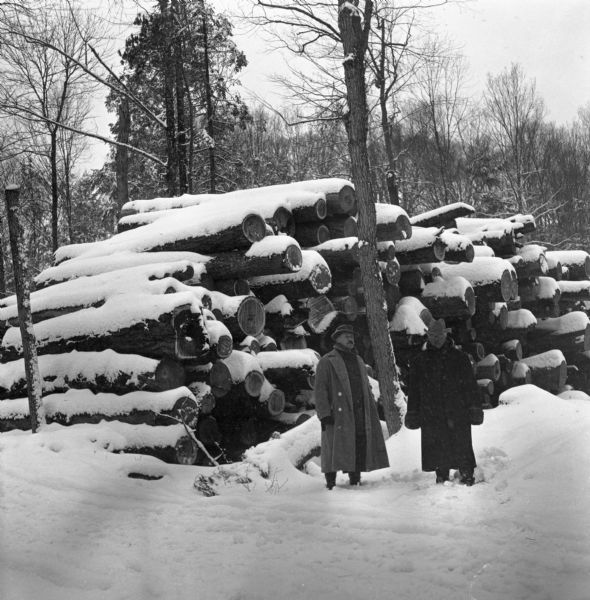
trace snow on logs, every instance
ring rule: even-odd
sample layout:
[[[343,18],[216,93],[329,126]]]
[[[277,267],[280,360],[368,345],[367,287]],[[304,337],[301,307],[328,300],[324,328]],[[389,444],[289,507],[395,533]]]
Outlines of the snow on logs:
[[[121,353],[139,354],[152,358],[170,357],[179,360],[207,360],[209,353],[209,342],[202,312],[202,304],[190,291],[171,294],[158,295],[136,294],[123,294],[108,298],[103,305],[96,308],[87,308],[40,322],[34,326],[38,354],[57,354],[72,350],[89,351],[99,351],[111,349]],[[0,349],[4,361],[16,360],[22,356],[22,342],[19,327],[11,327],[5,332]]]
[[[212,291],[210,294],[212,306],[211,310],[214,316],[226,326],[232,336],[233,340],[237,342],[241,341],[245,336],[257,336],[262,333],[265,323],[265,318],[264,305],[257,297],[250,295],[228,296],[218,292]]]
[[[291,273],[254,277],[247,279],[254,292],[265,304],[280,294],[294,299],[311,297],[326,293],[330,288],[332,284],[331,272],[326,262],[319,253],[311,250],[302,250],[303,257],[301,270]]]
[[[540,276],[540,277],[519,280],[518,294],[520,298],[522,308],[528,309],[538,318],[559,316],[560,310],[560,305],[561,289],[557,282],[551,277]]]
[[[561,350],[554,348],[538,354],[523,358],[521,362],[525,364],[530,371],[533,384],[552,393],[556,394],[562,392],[567,380],[567,365],[565,357]]]
[[[95,393],[88,389],[72,389],[62,393],[50,394],[43,397],[42,401],[47,421],[64,425],[80,423],[98,423],[102,420],[115,420],[132,424],[165,425],[183,423],[192,428],[197,424],[198,407],[195,398],[188,388],[182,387],[171,390],[155,392],[136,391],[121,395],[105,393]],[[0,428],[9,429],[30,429],[28,399],[20,398],[0,401]]]
[[[528,345],[530,352],[535,353],[544,352],[558,347],[566,356],[590,350],[590,320],[585,312],[579,311],[574,311],[558,317],[538,320],[536,327],[528,333]]]
[[[185,260],[178,263],[162,263],[143,265],[122,269],[112,272],[86,276],[65,281],[31,293],[31,310],[34,323],[87,308],[103,306],[108,298],[120,295],[126,291],[136,294],[157,295],[184,292],[202,303],[209,303],[208,292],[205,288],[186,285],[170,274],[180,274],[190,278],[194,272],[192,265]],[[0,319],[7,321],[11,326],[18,326],[16,296],[11,296],[3,300],[4,308],[0,308]]]
[[[443,278],[455,276],[461,276],[470,282],[478,299],[484,299],[490,302],[505,302],[516,297],[517,293],[514,288],[514,284],[517,280],[514,268],[508,261],[497,257],[475,257],[472,263],[462,263],[454,264],[442,263],[436,264]]]
[[[475,213],[475,208],[465,203],[459,202],[449,204],[439,208],[416,215],[411,217],[410,221],[413,226],[428,227],[437,227],[454,228],[456,219],[460,217],[466,217]]]
[[[87,258],[110,255],[125,251],[144,252],[171,251],[187,251],[199,253],[214,253],[249,248],[252,243],[259,241],[267,235],[266,223],[260,215],[239,203],[221,207],[212,202],[202,206],[193,206],[173,211],[168,215],[142,227],[114,235],[106,240],[89,243],[61,246],[55,253],[56,265],[70,258]]]
[[[475,314],[476,306],[476,300],[473,288],[468,280],[460,276],[452,276],[447,278],[439,277],[434,277],[431,283],[426,284],[421,294],[420,299],[426,308],[427,307],[435,318],[468,318]]]
[[[205,257],[197,253],[185,252],[162,252],[146,253],[130,251],[124,251],[117,254],[95,258],[78,258],[65,261],[56,266],[49,267],[34,278],[36,290],[40,290],[53,285],[74,279],[118,271],[122,269],[134,268],[143,265],[151,265],[153,272],[148,275],[149,279],[172,277],[180,281],[192,284],[199,284],[206,278]]]
[[[157,360],[134,354],[122,354],[109,349],[100,352],[80,352],[75,350],[67,353],[39,356],[38,361],[43,395],[62,392],[72,389],[87,389],[95,393],[102,392],[118,394],[124,394],[134,391],[163,391],[180,387],[185,384],[185,372],[180,363],[168,358]],[[0,399],[24,397],[27,392],[27,385],[23,358],[17,360],[0,364]]]
[[[204,263],[207,272],[213,280],[244,278],[294,272],[300,270],[302,266],[302,258],[301,249],[296,240],[288,236],[282,235],[278,236],[269,236],[253,244],[244,252],[229,252],[219,253],[206,258]]]
[[[312,390],[314,382],[316,369],[320,354],[311,349],[301,350],[278,350],[274,352],[263,352],[256,356],[266,378],[284,392],[290,400],[301,390]]]
[[[517,249],[516,255],[508,259],[515,269],[519,279],[543,276],[548,275],[549,267],[546,255],[546,247],[535,244],[527,244],[522,247]]]
[[[413,234],[413,229],[407,214],[402,208],[396,205],[384,204],[379,203],[375,204],[376,216],[376,231],[375,233],[377,241],[388,241],[405,240],[411,238]]]
[[[550,251],[546,252],[546,256],[547,260],[551,260],[552,264],[559,263],[563,267],[567,267],[570,280],[585,280],[590,279],[590,254],[582,250],[565,250],[563,251]]]
[[[455,229],[446,229],[438,236],[445,246],[444,258],[445,262],[472,262],[475,255],[475,252],[473,244],[467,236],[462,235]]]
[[[446,243],[439,237],[443,230],[435,227],[428,228],[412,227],[411,238],[398,241],[395,246],[396,250],[396,257],[400,265],[410,265],[424,263],[439,262],[445,260]]]

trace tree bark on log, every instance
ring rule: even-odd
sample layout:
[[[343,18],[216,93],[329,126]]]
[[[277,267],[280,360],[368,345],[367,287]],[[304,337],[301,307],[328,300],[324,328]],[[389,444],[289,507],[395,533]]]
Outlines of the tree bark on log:
[[[357,217],[351,216],[337,216],[333,217],[327,217],[323,223],[328,229],[330,234],[330,239],[358,237],[358,222]]]
[[[221,279],[247,279],[248,277],[270,275],[293,272],[299,270],[302,264],[301,248],[293,239],[286,247],[275,252],[270,252],[266,255],[254,256],[239,252],[229,252],[216,254],[206,264],[207,272],[216,282]],[[263,245],[267,238],[258,243]]]
[[[560,393],[563,389],[567,380],[567,364],[562,352],[558,350],[554,349],[525,358],[521,361],[529,367],[531,374],[533,384],[543,389],[552,393]]]
[[[546,252],[546,257],[549,262],[549,260],[561,263],[562,267],[564,266],[568,268],[570,280],[585,280],[590,279],[590,254],[581,250],[566,250],[564,251],[550,251]]]
[[[266,378],[284,392],[288,398],[293,397],[302,389],[313,389],[318,356],[313,350],[306,350],[281,350],[274,352],[266,352],[258,355],[258,360]]]
[[[294,204],[291,208],[291,213],[296,224],[312,222],[322,221],[327,217],[328,209],[327,200],[323,197],[319,196],[314,203],[310,203],[306,205]]]
[[[185,387],[168,393],[154,392],[133,392],[123,395],[101,393],[95,394],[87,390],[72,390],[67,393],[52,394],[45,397],[43,403],[47,422],[69,426],[82,423],[96,424],[103,420],[134,424],[159,425],[172,425],[182,422],[192,428],[197,424],[198,406]],[[28,406],[24,399],[4,400],[0,404],[0,427],[6,431],[12,429],[30,430],[30,419]]]
[[[500,362],[497,356],[493,354],[489,354],[480,361],[476,363],[476,379],[488,379],[495,382],[500,378],[501,370]]]
[[[177,362],[168,358],[157,360],[137,355],[119,354],[111,350],[101,352],[83,353],[75,351],[54,355],[43,355],[39,357],[39,366],[43,395],[62,392],[72,389],[87,389],[95,393],[104,393],[123,394],[138,390],[151,391],[165,391],[183,386],[185,382],[185,373],[183,367]],[[24,397],[27,385],[22,358],[18,361],[0,364],[0,399]]]
[[[311,248],[310,249],[319,253],[328,265],[335,277],[347,273],[360,266],[359,250],[358,245],[358,238],[353,236],[348,238],[337,238]],[[379,261],[389,262],[395,259],[396,251],[394,242],[382,242],[378,244],[378,255]]]
[[[421,296],[421,301],[430,311],[435,318],[452,318],[456,319],[469,318],[475,313],[476,307],[476,301],[473,289],[466,279],[459,277],[452,277],[447,279],[441,278],[436,278],[430,283],[424,286]]]
[[[460,262],[472,262],[475,256],[475,251],[471,240],[466,236],[459,234],[457,230],[443,230],[439,237],[445,245],[445,251],[444,260],[449,263]]]
[[[420,296],[425,288],[424,276],[420,268],[416,267],[410,267],[406,269],[402,269],[398,285],[402,296]]]
[[[327,264],[317,252],[306,250],[303,254],[303,267],[295,273],[250,278],[249,282],[256,295],[265,303],[282,294],[290,299],[308,298],[324,294],[330,289],[332,281],[331,273]]]
[[[86,309],[73,314],[48,320],[36,325],[38,354],[59,354],[73,350],[86,351],[101,351],[109,349],[125,354],[140,354],[147,357],[159,359],[168,357],[179,360],[199,360],[208,355],[209,345],[203,318],[201,313],[193,313],[189,305],[179,305],[172,309],[163,309],[158,318],[139,318],[128,326],[122,325],[112,316],[113,311],[120,308],[123,319],[126,307],[117,307],[115,300],[109,308],[114,329],[108,331],[98,323],[101,319],[95,318],[90,321],[90,315],[98,318],[97,312],[103,309]],[[5,361],[20,359],[22,348],[20,338],[9,330],[5,336],[2,345],[2,356]],[[62,337],[62,326],[71,319],[85,326],[78,329],[79,333],[74,334],[68,338]],[[86,311],[95,311],[94,315]],[[88,314],[88,324],[85,318]]]
[[[400,240],[396,245],[396,257],[401,265],[413,265],[423,263],[442,262],[445,258],[446,247],[444,243],[440,238],[436,237],[429,243],[421,247],[414,248],[410,250],[404,249],[409,245]]]
[[[330,229],[327,224],[323,222],[319,223],[311,222],[313,223],[297,223],[293,236],[302,247],[313,247],[326,242],[331,239],[333,233]]]
[[[471,206],[461,202],[450,204],[427,212],[412,216],[410,220],[412,225],[424,227],[454,227],[456,218],[472,216],[476,210]]]

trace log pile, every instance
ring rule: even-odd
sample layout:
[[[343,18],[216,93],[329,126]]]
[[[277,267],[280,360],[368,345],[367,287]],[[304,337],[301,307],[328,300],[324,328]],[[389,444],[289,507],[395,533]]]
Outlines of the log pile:
[[[194,441],[195,434],[209,453],[235,461],[247,448],[304,422],[313,412],[313,384],[318,357],[330,348],[329,333],[342,321],[354,324],[360,356],[373,367],[360,269],[355,188],[345,179],[326,179],[213,195],[205,194],[129,202],[123,209],[117,234],[104,241],[60,247],[53,265],[37,276],[31,302],[37,340],[44,401],[49,421],[65,424],[114,422],[121,432],[120,451],[144,452],[182,464],[208,461]],[[441,317],[452,331],[452,340],[470,355],[484,407],[496,407],[500,393],[511,386],[532,383],[556,393],[568,385],[590,392],[590,255],[583,251],[549,251],[541,244],[525,242],[536,226],[530,214],[501,219],[475,218],[472,206],[458,202],[411,218],[398,206],[376,204],[378,257],[393,342],[404,386],[410,361],[421,351],[431,320]],[[28,427],[25,377],[15,297],[0,300],[0,430]]]

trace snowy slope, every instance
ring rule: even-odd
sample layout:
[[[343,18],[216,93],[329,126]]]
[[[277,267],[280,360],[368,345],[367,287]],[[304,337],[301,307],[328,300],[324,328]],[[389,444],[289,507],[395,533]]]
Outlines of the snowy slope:
[[[351,489],[340,476],[336,489],[327,492],[317,465],[312,463],[306,475],[291,468],[284,452],[250,453],[251,462],[228,466],[223,470],[165,464],[149,457],[110,454],[102,449],[118,435],[106,426],[98,437],[83,426],[66,429],[52,426],[40,434],[13,432],[0,434],[0,599],[5,600],[142,600],[146,599],[251,600],[297,599],[508,600],[588,600],[590,582],[590,398],[580,393],[556,397],[530,385],[508,390],[500,407],[486,412],[484,425],[473,429],[479,483],[470,489],[453,483],[435,486],[433,474],[420,472],[419,431],[402,430],[387,442],[391,468],[364,475],[364,486]],[[218,495],[206,497],[192,485],[202,475]],[[253,465],[265,458],[271,475],[264,480]],[[163,477],[152,481],[128,478],[130,471]],[[309,435],[320,437],[316,419],[306,424]]]

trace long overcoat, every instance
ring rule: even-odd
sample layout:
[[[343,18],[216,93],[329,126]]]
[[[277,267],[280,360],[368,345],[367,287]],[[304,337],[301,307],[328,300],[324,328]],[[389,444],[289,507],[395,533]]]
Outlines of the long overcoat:
[[[356,471],[355,458],[356,445],[355,436],[355,425],[352,394],[347,370],[343,359],[337,350],[332,350],[322,357],[318,363],[316,370],[314,391],[316,412],[319,419],[332,415],[335,424],[329,425],[322,431],[321,448],[321,468],[323,472],[343,471],[347,472]],[[360,369],[365,420],[366,450],[365,470],[370,471],[389,466],[383,435],[375,401],[371,392],[366,367],[361,358],[357,356]]]
[[[433,471],[438,468],[463,469],[475,468],[476,462],[472,446],[471,423],[478,424],[483,420],[481,402],[473,369],[467,354],[447,342],[440,350],[428,344],[410,365],[406,422],[406,426],[411,429],[421,428],[422,471]]]

